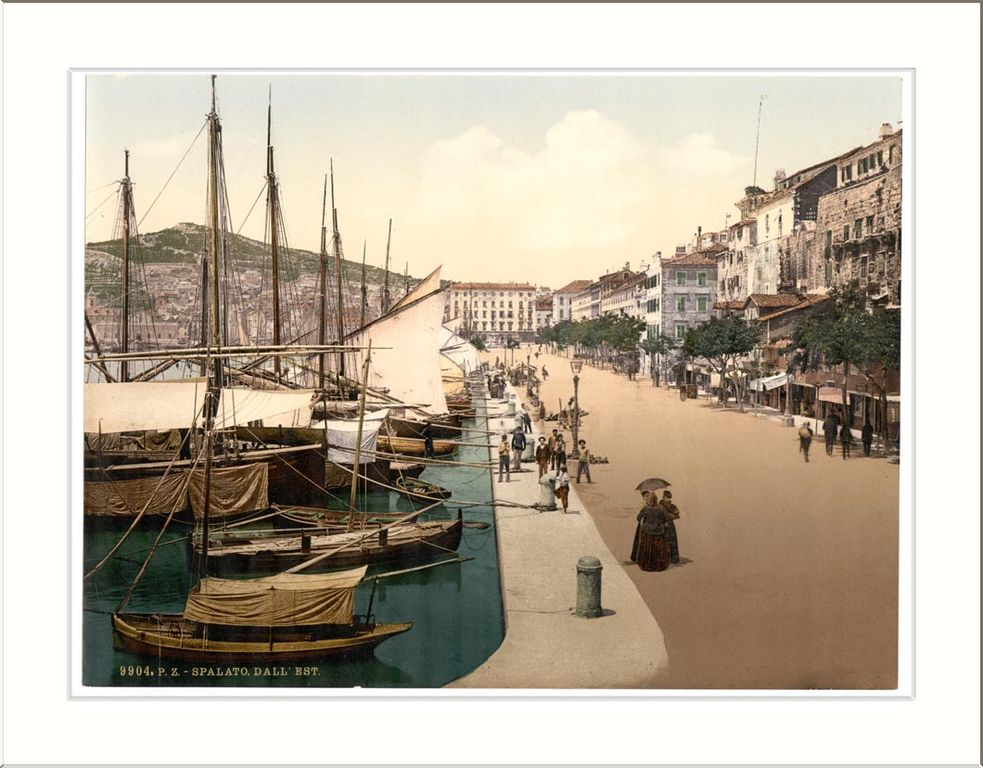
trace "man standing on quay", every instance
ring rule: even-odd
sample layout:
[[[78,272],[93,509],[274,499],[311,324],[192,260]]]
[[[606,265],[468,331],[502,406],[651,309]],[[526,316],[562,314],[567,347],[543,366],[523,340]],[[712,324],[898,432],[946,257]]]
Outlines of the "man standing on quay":
[[[837,436],[839,424],[838,420],[834,413],[830,411],[823,423],[825,446],[827,455],[832,456],[835,442]]]
[[[511,443],[514,463],[513,470],[520,471],[521,467],[521,456],[526,447],[526,441],[525,434],[521,426],[517,426],[514,431]]]

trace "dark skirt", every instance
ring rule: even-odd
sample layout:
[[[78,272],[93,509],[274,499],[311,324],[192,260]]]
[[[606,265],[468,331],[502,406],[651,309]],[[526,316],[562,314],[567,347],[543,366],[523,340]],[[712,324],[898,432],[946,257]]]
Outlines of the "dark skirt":
[[[641,570],[648,571],[662,571],[668,569],[670,562],[670,548],[668,536],[656,536],[640,531],[637,558],[637,562]]]

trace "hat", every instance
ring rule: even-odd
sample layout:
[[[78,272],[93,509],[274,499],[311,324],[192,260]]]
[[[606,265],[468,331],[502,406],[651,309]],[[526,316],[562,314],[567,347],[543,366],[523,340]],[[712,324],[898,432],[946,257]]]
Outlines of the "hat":
[[[663,494],[663,498],[672,498],[672,494],[670,490],[665,490]]]
[[[546,438],[543,436],[541,436],[538,438],[540,442],[545,442]]]

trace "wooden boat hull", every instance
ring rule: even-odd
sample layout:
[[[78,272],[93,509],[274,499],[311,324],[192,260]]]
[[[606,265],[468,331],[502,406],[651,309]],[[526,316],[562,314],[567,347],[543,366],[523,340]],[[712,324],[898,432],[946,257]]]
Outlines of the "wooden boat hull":
[[[391,527],[385,531],[356,531],[352,543],[339,548],[338,535],[313,533],[270,536],[244,541],[238,538],[229,544],[209,539],[209,566],[226,573],[253,571],[282,570],[304,562],[322,553],[337,551],[312,566],[312,570],[318,570],[348,567],[400,559],[410,559],[428,556],[439,552],[456,551],[460,544],[463,528],[461,517],[454,520],[432,521]]]
[[[416,438],[423,439],[422,430],[429,423],[432,436],[435,440],[440,439],[458,439],[461,435],[460,424],[453,424],[438,420],[427,422],[390,416],[389,420],[392,434],[398,437]]]
[[[119,648],[144,656],[202,662],[275,663],[326,658],[334,656],[371,652],[381,642],[409,630],[413,623],[364,624],[347,627],[294,627],[269,631],[262,627],[258,633],[242,633],[246,639],[209,639],[202,624],[187,620],[180,614],[133,614],[113,614],[114,645]]]
[[[435,501],[450,499],[453,493],[447,489],[436,485],[411,478],[398,478],[395,483],[395,487],[398,493],[403,496],[412,500],[427,501]]]
[[[380,434],[377,443],[378,451],[408,456],[425,456],[424,439],[392,436],[387,436]],[[457,445],[454,441],[448,440],[434,439],[434,454],[439,456],[453,453],[456,449]]]

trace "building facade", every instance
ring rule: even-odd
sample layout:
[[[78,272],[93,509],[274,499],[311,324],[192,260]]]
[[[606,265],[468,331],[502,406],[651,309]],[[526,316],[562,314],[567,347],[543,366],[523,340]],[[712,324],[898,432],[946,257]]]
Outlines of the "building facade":
[[[535,335],[535,287],[526,283],[462,283],[452,283],[446,292],[444,322],[461,317],[463,334],[467,338],[480,334],[490,345],[500,345],[510,338],[529,343],[533,342]]]
[[[581,293],[591,282],[588,280],[574,280],[553,293],[552,317],[551,324],[555,325],[563,321],[568,321],[573,319],[573,309],[572,304],[574,297]]]
[[[661,291],[656,310],[646,316],[655,318],[658,334],[671,336],[675,340],[681,340],[685,335],[686,331],[706,321],[711,317],[716,299],[717,267],[717,254],[697,251],[661,261],[659,280]]]

